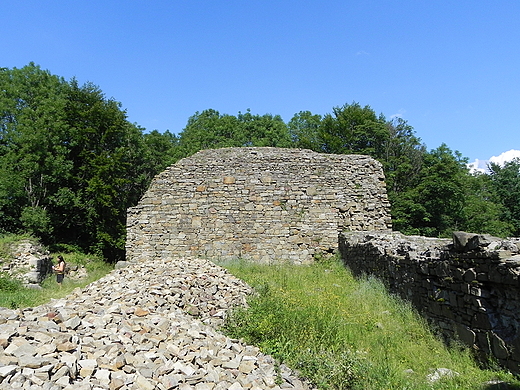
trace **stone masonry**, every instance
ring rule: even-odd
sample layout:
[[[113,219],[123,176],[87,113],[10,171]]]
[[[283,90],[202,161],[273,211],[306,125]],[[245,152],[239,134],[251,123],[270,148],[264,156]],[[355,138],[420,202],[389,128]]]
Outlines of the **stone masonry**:
[[[154,178],[149,189],[136,206],[127,211],[127,260],[132,262],[150,259],[166,259],[179,255],[186,255],[219,259],[242,258],[257,262],[288,261],[294,263],[310,263],[315,256],[334,252],[338,246],[338,233],[343,230],[390,230],[391,222],[382,166],[369,156],[319,154],[309,150],[269,148],[224,148],[199,152],[178,162]]]
[[[453,233],[453,240],[405,236],[397,232],[388,233],[378,232],[343,232],[340,237],[340,252],[344,263],[357,275],[366,274],[376,276],[386,283],[390,291],[411,302],[449,341],[458,340],[469,346],[484,360],[491,356],[502,366],[517,374],[520,370],[520,239],[514,238],[505,240],[489,236],[460,232]]]

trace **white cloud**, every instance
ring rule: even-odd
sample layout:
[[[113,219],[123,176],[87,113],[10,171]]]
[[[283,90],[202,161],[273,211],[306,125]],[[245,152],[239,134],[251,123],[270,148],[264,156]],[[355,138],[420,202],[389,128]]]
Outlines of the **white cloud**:
[[[487,173],[489,172],[488,167],[488,163],[494,163],[503,166],[507,162],[512,160],[515,158],[520,158],[520,150],[516,150],[512,149],[497,156],[493,156],[487,160],[483,160],[477,159],[473,162],[468,164],[468,166],[471,172],[478,172]]]
[[[515,158],[520,158],[520,150],[513,150],[513,149],[498,155],[500,156],[492,156],[489,161],[500,165],[504,165],[505,163],[514,159]]]

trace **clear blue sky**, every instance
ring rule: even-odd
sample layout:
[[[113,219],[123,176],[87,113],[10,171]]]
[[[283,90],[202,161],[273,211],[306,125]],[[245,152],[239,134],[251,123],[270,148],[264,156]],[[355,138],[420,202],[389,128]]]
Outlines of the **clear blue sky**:
[[[95,0],[81,1],[3,0],[0,28],[0,67],[20,68],[32,61],[56,75],[98,85],[105,94],[118,100],[127,111],[129,120],[149,130],[180,132],[195,112],[210,108],[232,115],[251,109],[252,114],[279,114],[287,123],[296,112],[308,110],[315,114],[331,113],[333,107],[355,102],[371,107],[388,118],[398,114],[414,127],[417,134],[430,150],[444,143],[471,160],[486,159],[520,147],[520,0],[398,0],[319,1],[209,0]]]

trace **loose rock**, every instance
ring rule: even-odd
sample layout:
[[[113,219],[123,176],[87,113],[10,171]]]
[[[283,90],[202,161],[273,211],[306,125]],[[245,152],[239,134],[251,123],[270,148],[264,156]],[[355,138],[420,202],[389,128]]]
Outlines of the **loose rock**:
[[[162,262],[146,263],[146,271],[141,263],[114,270],[110,274],[81,290],[77,289],[68,297],[38,307],[19,310],[0,309],[0,389],[115,389],[120,390],[143,389],[289,389],[311,389],[302,379],[282,364],[278,375],[273,358],[261,353],[258,348],[227,337],[217,331],[218,326],[223,324],[227,311],[234,306],[246,304],[246,298],[252,291],[248,285],[209,261],[191,258],[185,258]]]

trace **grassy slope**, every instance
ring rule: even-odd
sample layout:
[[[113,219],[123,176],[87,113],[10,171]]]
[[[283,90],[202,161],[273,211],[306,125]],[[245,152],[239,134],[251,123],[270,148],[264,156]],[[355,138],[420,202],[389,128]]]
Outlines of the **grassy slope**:
[[[469,351],[458,346],[448,348],[432,333],[427,325],[407,303],[388,294],[382,284],[375,279],[356,280],[338,261],[306,266],[278,265],[259,265],[237,262],[223,264],[228,270],[254,287],[259,294],[251,300],[249,309],[236,311],[224,330],[233,336],[260,346],[264,352],[272,355],[299,371],[321,389],[415,389],[484,389],[493,387],[483,383],[498,379],[508,381],[514,389],[520,389],[520,383],[507,373],[480,369],[473,360]],[[459,374],[433,383],[428,382],[427,377],[435,368],[447,368]]]

